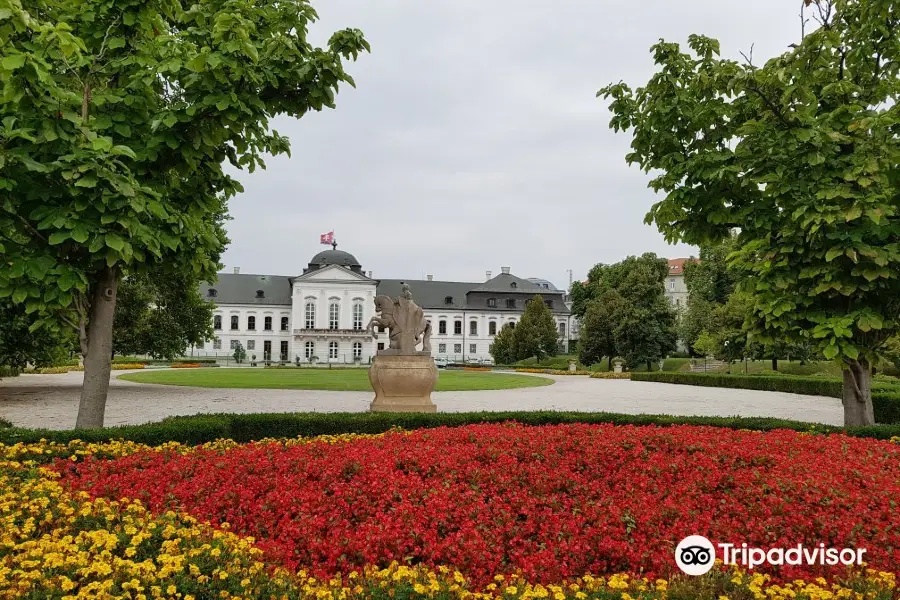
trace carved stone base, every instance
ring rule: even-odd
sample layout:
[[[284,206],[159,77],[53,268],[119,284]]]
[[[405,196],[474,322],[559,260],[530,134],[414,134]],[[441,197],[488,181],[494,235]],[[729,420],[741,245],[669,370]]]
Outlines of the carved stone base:
[[[380,353],[375,356],[372,366],[369,369],[369,378],[376,395],[370,406],[370,412],[436,412],[437,408],[431,398],[438,376],[438,370],[431,355],[384,355]]]

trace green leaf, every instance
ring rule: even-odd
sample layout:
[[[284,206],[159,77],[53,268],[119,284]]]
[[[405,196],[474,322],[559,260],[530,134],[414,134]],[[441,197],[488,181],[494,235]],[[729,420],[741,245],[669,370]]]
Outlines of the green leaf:
[[[96,186],[98,182],[98,178],[93,173],[89,173],[78,180],[75,184],[76,187],[92,188]]]
[[[2,63],[0,63],[4,69],[12,71],[22,67],[25,62],[25,55],[20,53],[10,54],[3,58]]]
[[[88,237],[88,231],[80,226],[75,228],[71,235],[73,240],[79,243],[83,243],[87,241]]]
[[[118,235],[114,233],[107,233],[105,237],[105,241],[107,246],[112,249],[117,251],[121,251],[124,246],[124,240]]]
[[[839,350],[837,346],[833,343],[827,346],[823,350],[823,354],[827,360],[831,360],[835,358],[839,354]]]
[[[20,287],[16,288],[12,295],[12,302],[15,304],[20,304],[25,301],[28,295],[28,289]]]
[[[113,49],[121,48],[125,46],[126,42],[124,38],[120,37],[109,38],[108,44],[108,48]]]
[[[56,231],[52,233],[49,237],[48,241],[50,245],[57,245],[62,243],[69,239],[70,235],[68,231]]]
[[[862,208],[857,205],[853,205],[845,214],[845,221],[849,222],[858,218],[862,215]]]

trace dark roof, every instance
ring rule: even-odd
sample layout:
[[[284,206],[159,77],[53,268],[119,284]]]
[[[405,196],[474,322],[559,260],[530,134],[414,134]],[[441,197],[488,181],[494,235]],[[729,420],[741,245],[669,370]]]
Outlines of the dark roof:
[[[547,294],[552,293],[559,294],[559,291],[546,289],[539,285],[528,280],[520,278],[511,274],[502,273],[470,290],[474,292],[511,293],[520,292],[530,292]],[[511,286],[515,283],[515,287]]]
[[[311,259],[308,268],[303,272],[312,271],[331,265],[336,265],[346,267],[356,272],[361,272],[361,265],[355,256],[347,252],[335,249],[325,250],[318,253]]]
[[[466,294],[479,284],[468,282],[453,282],[418,280],[383,279],[378,281],[376,291],[377,295],[385,295],[396,297],[400,296],[403,282],[408,284],[414,301],[420,306],[427,309],[455,308],[462,309],[466,304]],[[446,304],[447,297],[452,298],[452,304]]]
[[[201,284],[200,291],[202,297],[213,301],[218,304],[269,305],[291,305],[292,278],[285,276],[222,273],[218,275],[218,282],[211,284]],[[215,296],[210,296],[207,291],[213,288],[216,292]],[[263,292],[263,298],[257,298],[258,290]]]

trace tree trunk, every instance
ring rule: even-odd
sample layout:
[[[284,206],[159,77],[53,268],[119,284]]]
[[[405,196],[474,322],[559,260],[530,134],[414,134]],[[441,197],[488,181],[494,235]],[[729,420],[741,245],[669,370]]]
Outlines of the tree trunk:
[[[844,426],[875,425],[871,388],[872,378],[870,364],[864,359],[847,362],[843,371],[843,395],[842,400],[844,408]]]
[[[76,425],[77,429],[103,427],[106,401],[108,392],[111,368],[113,326],[116,301],[116,294],[119,278],[118,270],[114,267],[104,269],[97,274],[90,306],[87,328],[87,350],[84,356],[84,377]]]
[[[771,361],[772,368],[773,372],[778,370],[778,361],[777,357],[773,357]]]
[[[608,371],[612,372],[613,371],[612,360],[612,356],[609,356],[608,359]]]

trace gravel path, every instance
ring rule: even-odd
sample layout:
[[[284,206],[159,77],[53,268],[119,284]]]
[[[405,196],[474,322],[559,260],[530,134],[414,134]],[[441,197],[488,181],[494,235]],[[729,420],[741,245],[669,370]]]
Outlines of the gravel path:
[[[839,399],[772,392],[701,387],[621,380],[606,380],[577,376],[547,376],[557,382],[550,386],[522,389],[433,393],[439,412],[529,410],[605,411],[630,414],[668,414],[686,416],[764,416],[836,425],[842,424],[843,412]],[[106,411],[106,426],[156,422],[168,416],[226,412],[241,413],[273,412],[365,412],[373,396],[372,392],[354,392],[202,388],[133,383],[119,379],[120,371],[113,374]],[[0,380],[0,416],[19,426],[33,428],[66,429],[74,426],[83,372],[54,375],[28,375]]]

